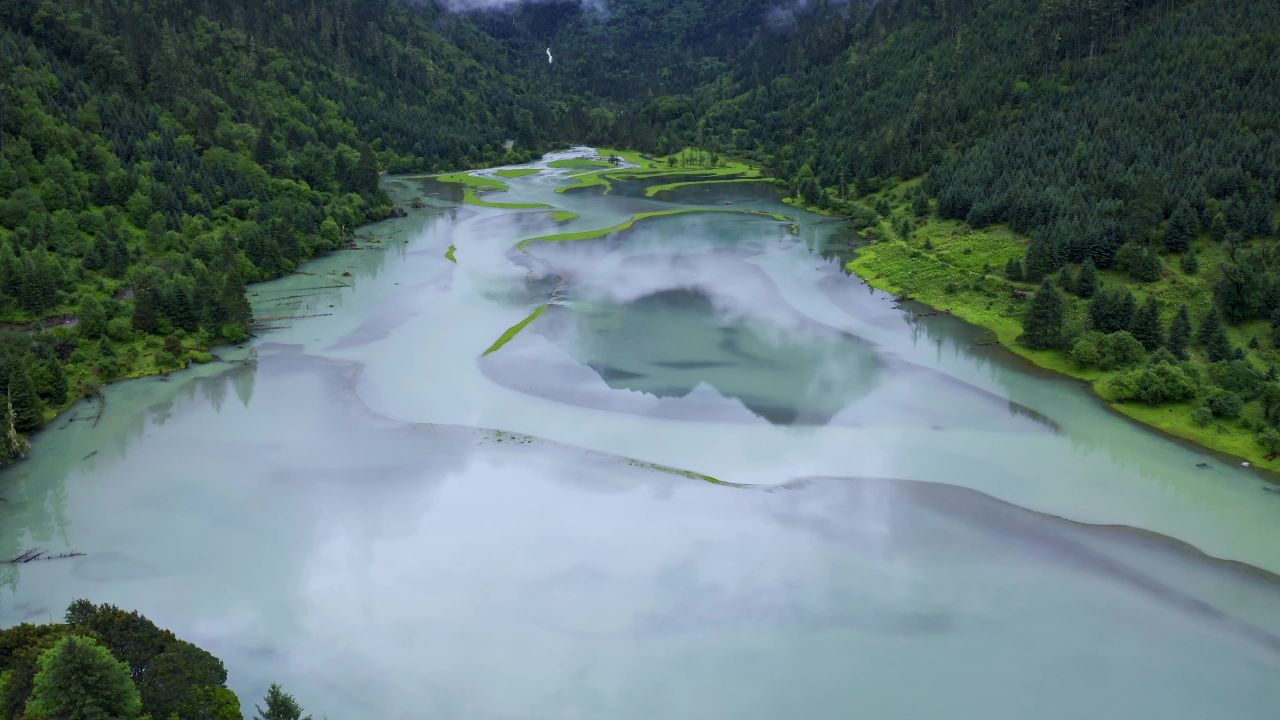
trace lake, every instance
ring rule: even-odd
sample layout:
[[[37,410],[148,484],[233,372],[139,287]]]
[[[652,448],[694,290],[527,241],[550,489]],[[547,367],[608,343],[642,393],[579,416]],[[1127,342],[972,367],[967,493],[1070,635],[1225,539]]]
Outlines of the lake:
[[[34,439],[31,458],[0,473],[0,550],[9,558],[30,547],[85,556],[0,568],[0,625],[54,620],[79,596],[137,610],[222,658],[247,710],[277,681],[317,717],[344,718],[1080,718],[1274,718],[1280,699],[1280,500],[1253,471],[1146,430],[1112,413],[1081,384],[1037,371],[963,323],[873,290],[840,269],[854,238],[846,224],[791,208],[765,183],[690,186],[647,199],[641,182],[556,194],[575,171],[546,165],[576,152],[553,153],[484,201],[549,204],[581,216],[563,223],[544,210],[461,205],[459,188],[426,178],[386,178],[409,216],[362,228],[356,245],[249,291],[262,326],[244,347],[218,348],[215,363],[108,387],[104,408],[84,401]],[[641,212],[703,210],[641,219],[627,230],[588,240],[516,244],[531,238],[616,226]]]

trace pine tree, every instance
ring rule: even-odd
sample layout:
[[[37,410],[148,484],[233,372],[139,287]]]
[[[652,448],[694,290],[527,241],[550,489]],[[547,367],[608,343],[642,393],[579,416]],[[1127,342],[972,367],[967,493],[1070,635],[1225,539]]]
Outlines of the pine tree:
[[[261,706],[256,706],[257,714],[254,720],[311,720],[311,716],[303,717],[301,707],[291,695],[284,692],[278,684],[273,683],[269,688],[265,701],[268,707],[264,710]]]
[[[1097,271],[1092,259],[1086,258],[1081,266],[1080,270],[1075,281],[1075,291],[1078,296],[1084,298],[1090,298],[1096,293],[1098,285],[1098,280]]]
[[[1187,252],[1182,255],[1180,262],[1180,266],[1184,273],[1188,275],[1195,275],[1199,269],[1199,261],[1197,253],[1193,252]]]
[[[1052,248],[1047,240],[1037,239],[1031,242],[1025,257],[1023,272],[1026,280],[1034,282],[1041,280],[1059,267],[1060,263],[1056,258]]]
[[[1022,281],[1024,278],[1022,263],[1018,258],[1011,258],[1007,263],[1005,269],[1005,274],[1008,279],[1012,281]]]
[[[13,408],[15,429],[23,433],[29,433],[39,429],[43,424],[43,412],[41,403],[30,375],[20,363],[14,363],[8,376],[8,395]]]
[[[1160,321],[1159,306],[1154,296],[1149,296],[1146,302],[1136,315],[1132,327],[1131,333],[1143,346],[1148,351],[1153,351],[1162,344],[1163,340]]]
[[[1183,253],[1187,251],[1195,233],[1195,218],[1188,205],[1184,202],[1178,205],[1171,218],[1163,239],[1164,246],[1170,253]]]
[[[912,203],[912,212],[918,217],[924,217],[928,215],[929,211],[928,197],[922,189],[918,189],[913,198]]]
[[[25,456],[29,446],[25,438],[18,433],[14,425],[14,415],[12,403],[6,393],[0,406],[0,465],[6,464],[14,460]]]
[[[1046,279],[1033,296],[1024,317],[1024,331],[1018,340],[1031,349],[1046,349],[1058,346],[1064,318],[1064,303],[1059,291]]]
[[[1214,307],[1205,315],[1197,332],[1197,340],[1204,349],[1210,360],[1214,362],[1229,359],[1233,356],[1233,350],[1223,324],[1218,310]]]
[[[1153,282],[1161,278],[1162,272],[1162,265],[1158,256],[1154,249],[1149,248],[1139,256],[1131,271],[1132,275],[1137,279],[1143,282]]]

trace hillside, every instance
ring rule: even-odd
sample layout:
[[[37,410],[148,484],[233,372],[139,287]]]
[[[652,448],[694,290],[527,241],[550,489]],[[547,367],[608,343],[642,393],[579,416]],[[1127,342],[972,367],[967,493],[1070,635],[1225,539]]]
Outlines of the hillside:
[[[378,187],[378,170],[439,169],[529,158],[545,141],[546,107],[493,62],[503,50],[465,22],[428,7],[412,8],[391,0],[242,3],[161,1],[136,4],[7,0],[0,2],[0,319],[8,331],[0,339],[0,385],[13,407],[0,407],[0,427],[13,427],[0,444],[0,462],[24,452],[21,434],[37,429],[55,412],[113,379],[172,369],[209,358],[205,351],[216,343],[244,339],[250,318],[244,283],[284,274],[308,257],[345,245],[358,225],[386,215],[390,203]]]

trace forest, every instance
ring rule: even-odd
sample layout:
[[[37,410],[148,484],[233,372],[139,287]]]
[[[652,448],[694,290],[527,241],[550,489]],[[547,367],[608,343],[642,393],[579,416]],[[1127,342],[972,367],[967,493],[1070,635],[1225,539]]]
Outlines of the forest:
[[[227,673],[221,659],[159,627],[143,615],[106,604],[96,606],[84,599],[69,604],[62,622],[38,625],[23,624],[0,630],[0,718],[11,720],[22,718],[111,718],[117,720],[140,720],[144,718],[198,718],[202,720],[243,720],[240,700],[226,685]],[[272,685],[264,699],[266,707],[256,706],[255,720],[302,720],[302,709],[296,700],[277,685]]]
[[[358,225],[387,215],[391,203],[378,187],[379,172],[429,172],[524,160],[552,147],[581,141],[666,155],[691,146],[753,164],[785,182],[800,205],[850,217],[874,246],[855,264],[887,287],[951,307],[1043,364],[1111,386],[1113,399],[1136,396],[1117,376],[1139,370],[1185,315],[1200,331],[1159,358],[1186,375],[1195,392],[1169,396],[1202,421],[1213,397],[1234,393],[1200,428],[1233,423],[1269,442],[1271,421],[1262,384],[1240,392],[1215,381],[1215,362],[1240,362],[1265,380],[1280,357],[1280,256],[1276,251],[1275,209],[1280,186],[1280,6],[1262,0],[894,0],[779,4],[755,0],[639,0],[486,3],[481,10],[397,0],[137,0],[126,2],[0,0],[0,414],[0,461],[23,455],[26,435],[106,382],[207,361],[218,343],[241,341],[252,328],[245,284],[290,272],[304,259],[347,245]],[[1133,336],[1146,353],[1125,363],[1089,361],[1091,342],[1122,332]],[[1043,334],[1026,313],[1040,286],[1061,298],[1063,322]],[[994,262],[974,267],[934,249],[961,235]],[[1128,292],[1115,323],[1091,306]],[[1205,340],[1219,321],[1231,348],[1211,352]],[[911,279],[910,270],[932,265],[947,281]],[[899,245],[907,263],[885,261]]]

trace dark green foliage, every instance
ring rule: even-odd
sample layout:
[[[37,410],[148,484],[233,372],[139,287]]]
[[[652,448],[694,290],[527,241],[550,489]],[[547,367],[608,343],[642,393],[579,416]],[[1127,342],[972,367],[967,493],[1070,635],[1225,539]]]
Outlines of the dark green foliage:
[[[1252,399],[1260,393],[1264,380],[1264,375],[1246,361],[1237,359],[1214,363],[1209,369],[1210,380],[1216,385],[1222,388],[1236,393],[1244,399]]]
[[[1210,360],[1214,362],[1230,359],[1234,353],[1219,314],[1216,309],[1211,309],[1202,320],[1196,335],[1196,339]]]
[[[928,197],[925,191],[921,188],[916,191],[912,196],[912,201],[911,206],[913,214],[918,217],[924,217],[928,215],[929,209]]]
[[[310,720],[312,716],[303,716],[301,707],[293,697],[283,691],[279,685],[272,683],[265,698],[266,708],[255,706],[257,710],[254,720]]]
[[[1140,310],[1136,313],[1132,325],[1132,334],[1147,351],[1153,351],[1164,343],[1159,305],[1154,296],[1149,296]]]
[[[74,658],[102,666],[104,676],[118,673],[137,704],[130,713],[84,715],[95,718],[145,716],[189,720],[236,720],[240,718],[238,698],[225,687],[226,672],[220,660],[201,649],[174,636],[136,612],[126,612],[110,605],[96,606],[82,599],[68,606],[65,625],[21,625],[0,631],[0,677],[7,678],[0,686],[0,719],[9,720],[21,717],[24,706],[31,718],[32,689],[37,687],[37,659],[50,657],[48,650],[71,635],[102,652],[76,648]],[[66,683],[59,680],[61,691],[43,695],[42,703],[54,703],[67,696]],[[64,708],[49,717],[81,717]],[[103,655],[113,663],[110,668],[100,661]],[[113,680],[110,687],[123,686]]]
[[[223,686],[227,673],[220,660],[205,651],[175,637],[172,632],[161,629],[137,612],[127,612],[110,605],[95,606],[81,599],[69,607],[66,616],[67,624],[77,630],[88,630],[97,635],[115,656],[125,661],[142,696],[144,710],[153,717],[167,717],[189,699],[188,694],[194,687]]]
[[[19,361],[10,361],[9,369],[6,375],[7,380],[4,388],[13,411],[14,427],[21,433],[33,432],[43,424],[43,408],[30,375],[25,366]]]
[[[108,650],[89,637],[70,635],[63,638],[40,656],[31,694],[26,706],[26,717],[41,720],[130,720],[139,717],[141,706],[138,691],[130,679],[128,665],[112,657]]]
[[[1214,416],[1220,418],[1233,418],[1239,415],[1243,407],[1243,401],[1237,393],[1225,390],[1221,390],[1209,397],[1207,407]]]
[[[1011,258],[1007,263],[1005,269],[1005,274],[1008,279],[1012,281],[1022,281],[1024,277],[1022,261],[1016,258]]]
[[[1169,402],[1179,402],[1191,399],[1196,393],[1196,384],[1181,368],[1167,361],[1162,361],[1138,368],[1113,378],[1108,386],[1111,395],[1118,400],[1140,400],[1151,405],[1158,405]]]
[[[1136,301],[1131,292],[1123,288],[1101,289],[1092,299],[1089,306],[1090,323],[1095,330],[1107,334],[1131,328],[1136,310]]]
[[[1163,243],[1167,251],[1174,253],[1183,253],[1188,250],[1197,230],[1195,217],[1188,204],[1184,201],[1178,205],[1171,217],[1163,239]]]
[[[1159,279],[1162,273],[1162,266],[1157,253],[1152,248],[1148,248],[1139,256],[1130,269],[1131,275],[1142,282],[1153,282]]]
[[[1025,314],[1023,323],[1024,331],[1019,341],[1028,347],[1035,349],[1045,349],[1057,347],[1060,341],[1064,316],[1064,303],[1061,294],[1051,283],[1045,281],[1032,297]]]
[[[1091,259],[1086,258],[1082,264],[1074,284],[1074,290],[1077,295],[1083,298],[1091,298],[1096,293],[1098,286],[1098,279],[1096,267]]]
[[[1141,343],[1128,332],[1120,331],[1104,335],[1096,331],[1082,333],[1073,343],[1070,353],[1071,361],[1081,368],[1110,370],[1130,367],[1142,361],[1146,353]]]
[[[1172,321],[1166,341],[1166,346],[1175,357],[1184,361],[1188,356],[1187,349],[1191,341],[1192,327],[1188,308],[1184,303],[1179,308]]]
[[[1199,272],[1200,263],[1196,252],[1185,252],[1180,259],[1180,267],[1185,274],[1194,275]]]

